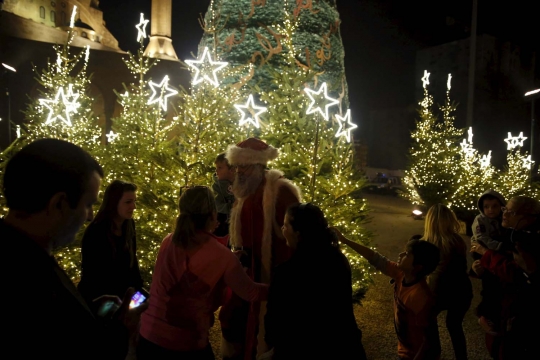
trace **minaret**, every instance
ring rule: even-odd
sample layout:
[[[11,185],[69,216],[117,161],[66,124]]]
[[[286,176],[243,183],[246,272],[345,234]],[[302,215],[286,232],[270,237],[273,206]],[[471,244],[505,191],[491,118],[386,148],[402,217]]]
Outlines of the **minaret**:
[[[169,60],[179,60],[172,45],[171,32],[172,6],[172,0],[152,0],[151,19],[151,30],[150,39],[146,49],[145,48],[144,56]]]

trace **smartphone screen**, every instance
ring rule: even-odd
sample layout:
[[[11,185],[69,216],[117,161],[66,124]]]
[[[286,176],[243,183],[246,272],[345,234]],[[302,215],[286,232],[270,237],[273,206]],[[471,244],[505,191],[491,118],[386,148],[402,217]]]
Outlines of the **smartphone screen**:
[[[146,296],[144,295],[139,291],[138,291],[132,296],[131,301],[129,307],[132,308],[134,308],[140,305],[146,300]]]

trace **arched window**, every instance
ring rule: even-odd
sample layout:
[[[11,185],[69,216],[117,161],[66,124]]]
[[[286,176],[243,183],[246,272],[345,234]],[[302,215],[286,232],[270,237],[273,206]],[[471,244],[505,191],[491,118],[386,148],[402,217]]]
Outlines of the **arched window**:
[[[51,22],[55,22],[55,11],[51,11],[50,14],[50,18]]]
[[[40,18],[45,19],[45,9],[42,5],[40,8]]]

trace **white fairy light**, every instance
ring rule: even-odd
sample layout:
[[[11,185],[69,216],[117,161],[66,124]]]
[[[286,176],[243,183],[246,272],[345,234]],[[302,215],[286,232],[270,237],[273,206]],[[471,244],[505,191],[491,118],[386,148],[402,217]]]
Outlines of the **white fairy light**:
[[[423,84],[423,88],[426,88],[430,83],[429,84],[429,79],[430,73],[425,70],[424,71],[424,75],[421,80],[422,80]]]
[[[448,74],[447,87],[448,90],[451,90],[451,83],[452,75],[450,74]],[[429,85],[429,82],[428,83]]]
[[[18,125],[16,127],[16,132],[17,138],[20,138],[21,136],[21,127],[22,126]]]
[[[159,84],[152,82],[154,81],[148,81],[152,91],[152,94],[148,102],[149,105],[158,102],[161,107],[163,111],[167,111],[167,101],[168,97],[178,94],[178,91],[177,91],[168,85],[169,78],[167,74]],[[159,94],[158,92],[157,88],[159,90]]]
[[[260,126],[259,115],[267,111],[267,107],[257,106],[254,103],[253,95],[250,94],[247,101],[245,105],[234,104],[234,106],[238,111],[242,113],[242,117],[239,122],[240,127],[241,126],[247,123],[250,123],[257,128],[261,127]]]
[[[328,111],[329,107],[339,104],[339,100],[329,97],[327,93],[327,85],[325,81],[321,86],[317,92],[308,88],[303,89],[311,100],[311,102],[305,114],[311,114],[317,112],[321,114],[325,121],[328,121],[329,117],[329,113]],[[324,106],[325,110],[323,111],[321,106]]]
[[[90,46],[88,45],[86,45],[85,61],[86,62],[88,62],[90,53]]]
[[[473,136],[472,127],[469,127],[468,132],[468,141],[471,145],[473,143],[472,138],[473,140]]]
[[[213,61],[210,55],[209,49],[205,46],[202,56],[197,60],[187,60],[185,61],[189,66],[195,70],[195,76],[192,82],[194,86],[206,80],[217,88],[219,84],[216,73],[228,65],[228,62]]]
[[[140,15],[140,23],[135,26],[138,32],[137,35],[137,41],[141,41],[142,39],[147,37],[146,32],[146,25],[148,24],[149,20],[145,20],[144,18],[144,14],[142,12]]]
[[[347,142],[351,142],[351,131],[358,127],[357,126],[357,125],[351,122],[351,113],[350,109],[348,109],[344,117],[341,116],[336,114],[336,119],[338,120],[339,124],[339,128],[335,135],[336,137],[345,136],[347,140]]]
[[[70,28],[73,28],[74,26],[75,19],[77,7],[78,6],[74,5],[71,16],[70,23]]]

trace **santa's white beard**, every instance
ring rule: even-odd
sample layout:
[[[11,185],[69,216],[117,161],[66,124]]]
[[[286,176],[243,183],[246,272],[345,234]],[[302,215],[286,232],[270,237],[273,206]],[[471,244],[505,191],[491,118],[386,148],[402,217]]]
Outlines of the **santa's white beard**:
[[[233,193],[236,198],[244,198],[254,193],[262,182],[264,173],[262,172],[254,171],[248,176],[244,176],[237,174],[233,183],[232,190]]]

